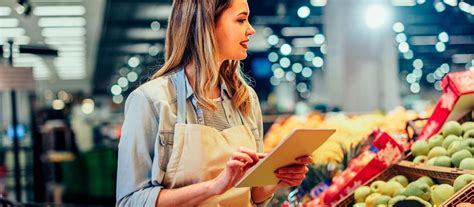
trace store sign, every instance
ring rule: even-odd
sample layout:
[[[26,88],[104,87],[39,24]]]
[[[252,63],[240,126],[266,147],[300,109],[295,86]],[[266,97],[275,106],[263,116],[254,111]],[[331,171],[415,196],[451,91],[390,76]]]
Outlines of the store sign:
[[[34,83],[33,72],[32,68],[25,68],[11,67],[7,65],[0,65],[0,91],[9,90],[33,90],[34,88]]]

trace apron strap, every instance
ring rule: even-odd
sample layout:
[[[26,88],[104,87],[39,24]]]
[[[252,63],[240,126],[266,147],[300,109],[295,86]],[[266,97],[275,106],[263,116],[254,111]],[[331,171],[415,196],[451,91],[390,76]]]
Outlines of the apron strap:
[[[186,123],[186,84],[185,80],[184,69],[180,69],[177,73],[173,74],[172,79],[173,80],[176,91],[177,107],[177,118],[176,122],[179,123]]]
[[[189,85],[188,81],[185,75],[184,69],[180,69],[179,71],[175,73],[172,77],[176,91],[177,107],[177,123],[187,123],[186,114],[187,113],[186,108],[186,100],[188,95],[188,91],[193,89],[189,86]],[[194,95],[191,95],[191,100],[192,104],[197,116],[198,122],[200,124],[204,124],[204,118],[202,109],[198,106],[198,104],[197,100]]]
[[[239,115],[242,125],[246,126],[245,125],[245,124],[243,116],[241,113],[241,112],[238,108],[237,111]]]

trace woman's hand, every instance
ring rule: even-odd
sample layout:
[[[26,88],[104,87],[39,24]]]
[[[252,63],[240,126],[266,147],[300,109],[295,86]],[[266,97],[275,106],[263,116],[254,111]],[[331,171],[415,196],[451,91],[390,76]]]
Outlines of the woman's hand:
[[[254,150],[249,148],[244,147],[240,147],[238,151],[232,154],[229,160],[226,164],[225,168],[217,177],[212,180],[211,189],[214,193],[218,195],[224,193],[235,185],[245,173],[246,171],[257,163],[262,156]]]
[[[296,163],[288,166],[282,167],[280,168],[275,171],[275,175],[280,181],[277,186],[278,189],[297,186],[301,184],[305,177],[305,175],[308,171],[308,169],[307,165],[312,163],[312,157],[310,156],[305,156],[296,159]]]

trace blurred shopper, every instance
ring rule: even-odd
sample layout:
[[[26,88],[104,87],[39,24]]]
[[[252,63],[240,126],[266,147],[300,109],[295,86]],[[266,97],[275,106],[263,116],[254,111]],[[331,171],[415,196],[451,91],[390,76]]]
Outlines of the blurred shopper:
[[[255,92],[245,81],[238,61],[246,58],[249,39],[255,32],[249,22],[249,8],[246,0],[174,0],[169,21],[166,40],[165,63],[153,76],[151,80],[132,92],[126,101],[124,122],[119,147],[117,181],[117,205],[122,206],[249,206],[253,204],[265,204],[277,189],[300,185],[307,171],[306,165],[312,162],[310,156],[297,159],[297,164],[281,168],[274,173],[282,181],[274,186],[243,188],[233,188],[234,184],[242,177],[246,170],[253,166],[262,157],[263,143],[262,115],[258,99]]]

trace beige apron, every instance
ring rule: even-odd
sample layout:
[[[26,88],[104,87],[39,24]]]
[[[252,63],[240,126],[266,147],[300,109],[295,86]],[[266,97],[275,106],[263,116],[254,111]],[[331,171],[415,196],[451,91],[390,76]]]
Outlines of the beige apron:
[[[177,188],[210,180],[216,177],[224,168],[232,153],[237,151],[242,146],[256,150],[256,142],[250,131],[245,127],[242,116],[239,112],[242,123],[242,125],[220,131],[214,128],[200,124],[186,124],[186,113],[185,101],[186,86],[178,81],[175,85],[177,93],[177,122],[175,126],[173,148],[164,178],[163,185],[167,188]],[[233,188],[221,195],[214,196],[202,202],[199,206],[251,206],[250,199],[251,199],[250,188]],[[203,117],[194,98],[193,105],[197,111],[198,119],[202,124]],[[183,70],[181,77],[185,78]]]

